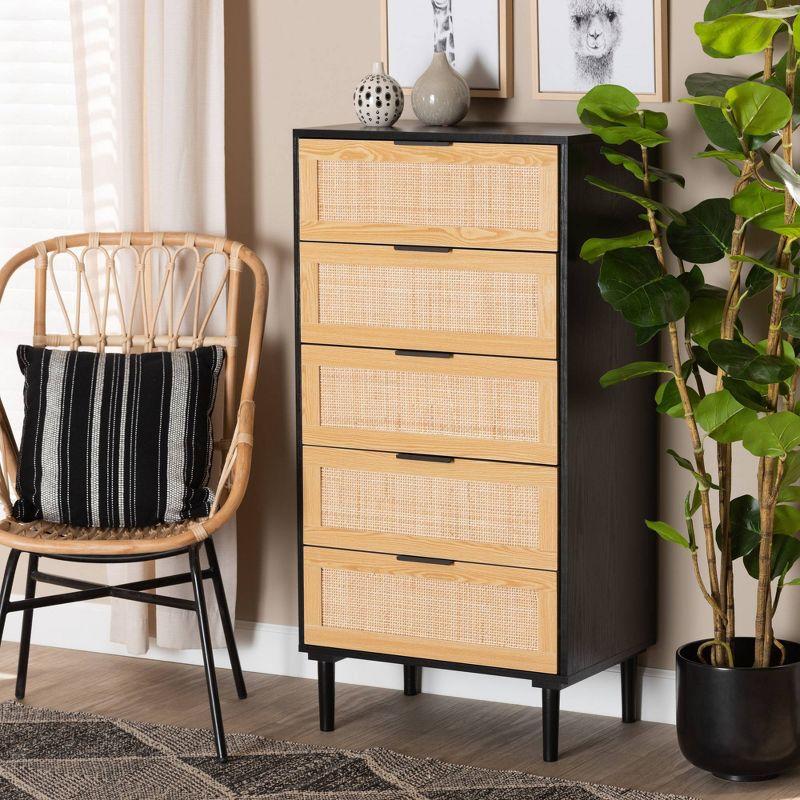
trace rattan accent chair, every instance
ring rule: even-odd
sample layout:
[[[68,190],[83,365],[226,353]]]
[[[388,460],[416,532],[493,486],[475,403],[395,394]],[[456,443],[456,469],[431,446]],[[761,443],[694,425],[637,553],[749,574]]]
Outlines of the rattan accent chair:
[[[215,444],[222,465],[214,505],[209,516],[203,520],[144,529],[111,529],[75,528],[43,522],[21,523],[11,517],[19,451],[5,410],[0,401],[0,544],[11,548],[0,592],[0,640],[8,612],[23,611],[16,693],[18,700],[24,698],[33,613],[37,608],[105,597],[113,597],[193,611],[197,616],[218,757],[226,760],[226,748],[203,585],[210,578],[215,592],[238,696],[247,697],[227,602],[211,535],[233,516],[242,500],[248,483],[253,447],[254,398],[268,299],[268,277],[263,263],[249,248],[229,239],[182,233],[94,233],[58,237],[31,246],[14,255],[0,271],[0,307],[9,280],[19,269],[33,269],[34,299],[33,346],[133,353],[222,345],[227,354],[217,401],[223,404],[223,436]],[[111,586],[46,573],[39,568],[39,559],[103,563],[146,561],[187,553],[190,566],[189,573]],[[12,583],[21,553],[28,553],[25,600],[11,601]],[[207,329],[221,297],[227,296],[225,335],[208,335]],[[237,331],[240,313],[249,315],[249,335],[241,380]],[[191,582],[195,601],[154,594],[152,590]],[[204,271],[211,258],[224,259],[225,267],[222,279],[204,287]],[[49,331],[47,309],[51,301],[58,305],[66,333]],[[59,281],[64,279],[63,260],[71,263],[70,314]],[[53,584],[73,591],[36,598],[36,583]],[[242,273],[250,274],[252,303],[243,308]],[[208,569],[201,568],[201,548],[206,550]],[[135,276],[122,273],[135,268]]]

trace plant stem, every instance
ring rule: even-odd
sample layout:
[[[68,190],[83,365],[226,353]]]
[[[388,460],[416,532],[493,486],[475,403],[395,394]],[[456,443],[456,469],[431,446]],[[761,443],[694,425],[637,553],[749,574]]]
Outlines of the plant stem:
[[[668,331],[674,376],[684,412],[684,420],[688,428],[692,444],[695,463],[698,473],[704,476],[708,474],[705,463],[705,452],[682,370],[682,363],[678,330],[675,322],[669,322]],[[699,490],[700,495],[706,554],[710,584],[710,596],[713,600],[715,637],[719,640],[724,634],[725,617],[722,613],[721,600],[709,490],[707,485],[700,485]],[[659,264],[664,272],[668,273],[663,247],[662,234],[654,211],[648,209],[647,213],[650,229],[653,235],[653,244]],[[643,185],[646,196],[652,197],[652,189],[649,174],[649,155],[646,147],[642,147]]]

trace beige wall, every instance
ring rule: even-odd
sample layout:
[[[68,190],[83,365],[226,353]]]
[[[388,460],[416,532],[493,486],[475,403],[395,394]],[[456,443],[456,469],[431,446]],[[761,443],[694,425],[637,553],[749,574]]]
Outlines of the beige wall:
[[[229,234],[253,246],[269,265],[272,289],[262,380],[258,392],[257,443],[251,488],[240,516],[240,578],[237,616],[242,619],[288,624],[296,623],[296,575],[294,470],[292,192],[291,128],[352,122],[351,90],[380,55],[380,0],[226,0]],[[666,545],[662,550],[660,574],[660,642],[647,659],[652,666],[670,668],[676,645],[709,634],[709,615],[696,590],[685,553]],[[515,0],[516,92],[510,101],[476,100],[470,115],[474,120],[564,122],[575,120],[572,103],[531,100],[530,0]],[[672,121],[671,134],[679,144],[666,148],[666,166],[688,176],[687,192],[672,192],[668,200],[685,209],[708,196],[729,194],[731,177],[719,166],[690,158],[706,144],[689,108],[674,102],[665,107]],[[707,0],[674,0],[671,23],[671,97],[683,97],[683,80],[689,72],[726,69],[704,56],[692,32],[693,22],[701,17]],[[688,489],[680,472],[663,462],[661,517],[679,526],[683,493]],[[800,589],[786,598],[778,629],[779,636],[800,637]],[[741,633],[750,632],[753,605],[750,579],[739,581]],[[663,444],[688,452],[685,434],[677,422],[665,426]],[[751,463],[739,452],[736,464],[748,471],[733,486],[737,494],[752,490]],[[723,280],[724,269],[708,269],[710,280]]]

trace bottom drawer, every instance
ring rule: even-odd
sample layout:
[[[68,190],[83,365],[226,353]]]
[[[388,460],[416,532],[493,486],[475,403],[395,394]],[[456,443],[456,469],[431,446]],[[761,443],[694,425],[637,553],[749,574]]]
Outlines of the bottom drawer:
[[[420,563],[389,555],[304,547],[304,611],[305,644],[503,668],[548,673],[557,672],[557,574],[535,570],[462,563]]]

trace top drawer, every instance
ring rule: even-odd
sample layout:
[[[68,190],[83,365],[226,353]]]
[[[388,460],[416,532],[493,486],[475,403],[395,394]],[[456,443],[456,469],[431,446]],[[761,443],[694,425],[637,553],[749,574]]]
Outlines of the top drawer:
[[[552,251],[558,250],[558,148],[554,146],[454,143],[444,146],[396,144],[390,141],[302,140],[299,146],[300,195],[299,200],[300,236],[302,240],[319,241]]]

